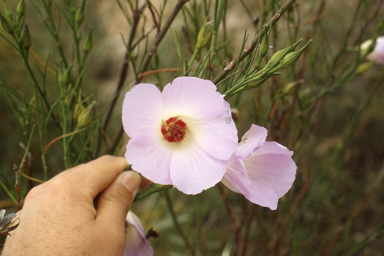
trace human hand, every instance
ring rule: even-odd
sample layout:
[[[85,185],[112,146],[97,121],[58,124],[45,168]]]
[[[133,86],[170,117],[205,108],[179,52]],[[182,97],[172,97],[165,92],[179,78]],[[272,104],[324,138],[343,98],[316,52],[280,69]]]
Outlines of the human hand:
[[[103,156],[95,160],[64,171],[50,180],[32,189],[25,199],[23,209],[16,214],[21,220],[19,227],[8,237],[4,246],[3,256],[12,255],[122,255],[124,250],[126,241],[125,230],[125,219],[140,185],[144,186],[148,184],[148,180],[143,179],[134,171],[123,172],[128,165],[124,157]],[[100,193],[95,209],[93,200]]]

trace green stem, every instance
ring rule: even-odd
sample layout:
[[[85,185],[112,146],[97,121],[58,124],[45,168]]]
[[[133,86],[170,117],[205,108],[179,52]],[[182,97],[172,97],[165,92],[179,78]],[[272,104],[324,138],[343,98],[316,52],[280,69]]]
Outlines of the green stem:
[[[48,6],[46,2],[43,0],[41,1],[43,4],[48,17],[49,22],[44,22],[55,41],[56,45],[60,55],[61,59],[63,62],[65,69],[69,68],[68,67],[68,63],[65,56],[63,49],[61,45],[60,40],[57,29],[56,28],[54,24],[53,16],[52,15],[51,6]]]
[[[220,0],[220,1],[216,7],[217,9],[215,15],[214,24],[214,28],[212,34],[210,49],[211,55],[211,65],[213,65],[216,53],[216,43],[221,20],[222,15],[224,7],[226,0]]]
[[[151,184],[148,188],[139,192],[135,198],[134,201],[135,202],[145,198],[153,194],[163,190],[167,190],[173,188],[173,186],[171,185],[165,185],[155,184]]]
[[[18,202],[17,201],[10,192],[2,181],[0,179],[0,184],[6,192],[11,199],[15,204],[16,205],[18,205]]]
[[[262,69],[257,72],[258,73],[253,74],[249,77],[245,77],[224,93],[225,97],[225,100],[227,100],[235,94],[241,91],[242,90],[248,89],[246,85],[248,84],[257,82],[256,86],[260,86],[265,80],[274,75],[275,75],[279,74],[273,72],[277,71],[281,60],[288,54],[293,51],[296,47],[296,46],[302,42],[302,38],[299,41],[289,47],[289,48],[279,59],[274,62],[274,64],[268,66],[268,64]],[[305,46],[301,49],[305,49],[312,41],[310,39]]]
[[[184,242],[186,247],[187,247],[191,254],[191,255],[195,255],[195,250],[189,242],[181,227],[173,210],[173,204],[170,196],[168,191],[165,191],[165,196],[167,204],[167,207],[170,213],[174,224],[178,232],[182,238]]]
[[[63,86],[64,85],[59,85],[61,88],[61,95],[62,99],[61,104],[62,114],[61,112],[62,130],[62,134],[64,135],[68,134],[67,133],[67,115],[68,117],[67,107],[66,107],[64,102],[65,96],[65,92]],[[63,147],[64,155],[63,159],[64,161],[65,169],[67,169],[69,168],[68,159],[68,153],[69,149],[68,144],[68,138],[65,136],[63,138]]]
[[[195,48],[194,52],[188,64],[188,68],[191,67],[198,54],[200,53],[200,48]]]
[[[28,50],[24,48],[22,44],[21,39],[16,37],[17,36],[13,36],[13,37],[17,44],[19,53],[22,57],[23,61],[32,80],[34,84],[35,90],[37,89],[41,98],[43,99],[43,101],[49,111],[51,107],[47,99],[46,93],[41,89],[37,80],[29,64],[28,57]],[[54,122],[57,127],[60,128],[59,124],[55,118],[52,112],[50,112],[50,116]],[[36,99],[37,101],[37,96]]]
[[[25,152],[20,165],[19,164],[18,174],[19,179],[21,176],[22,169],[26,161],[26,157],[27,157],[30,145],[32,140],[32,136],[36,125],[34,125],[33,124],[32,129],[27,145],[25,149]]]

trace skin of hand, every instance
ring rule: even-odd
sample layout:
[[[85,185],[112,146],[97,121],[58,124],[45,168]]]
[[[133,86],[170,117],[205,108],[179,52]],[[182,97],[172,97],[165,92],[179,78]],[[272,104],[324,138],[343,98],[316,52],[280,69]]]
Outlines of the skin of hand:
[[[29,192],[25,199],[23,208],[17,214],[21,221],[19,227],[11,232],[11,236],[7,237],[2,256],[13,255],[123,255],[126,241],[125,226],[125,219],[139,188],[148,185],[149,181],[145,179],[141,180],[140,175],[133,171],[123,171],[129,165],[123,157],[104,156],[95,160],[64,171],[45,183],[35,187]],[[99,194],[97,204],[94,208],[93,199]]]

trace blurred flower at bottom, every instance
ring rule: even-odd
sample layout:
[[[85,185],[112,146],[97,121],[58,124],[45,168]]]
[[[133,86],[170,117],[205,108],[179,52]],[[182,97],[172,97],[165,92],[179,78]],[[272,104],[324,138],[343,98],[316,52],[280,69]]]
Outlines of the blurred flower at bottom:
[[[126,220],[129,224],[126,230],[126,239],[127,237],[126,245],[123,256],[150,256],[154,255],[154,251],[148,242],[145,236],[144,229],[140,220],[135,214],[130,211],[127,216]]]

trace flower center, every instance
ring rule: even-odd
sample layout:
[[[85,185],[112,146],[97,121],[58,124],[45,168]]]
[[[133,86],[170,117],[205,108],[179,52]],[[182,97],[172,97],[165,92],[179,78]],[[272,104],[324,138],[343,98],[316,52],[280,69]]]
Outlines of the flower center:
[[[161,131],[165,140],[169,142],[178,142],[182,141],[185,135],[185,131],[187,127],[185,122],[184,122],[176,117],[170,117],[161,127]]]

